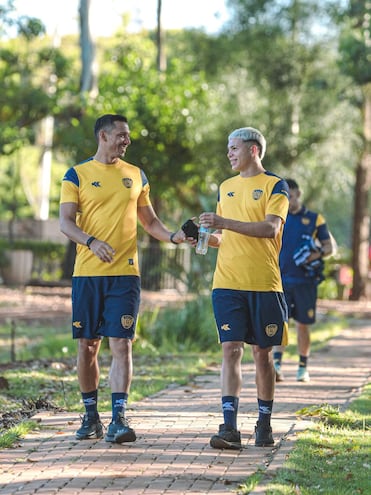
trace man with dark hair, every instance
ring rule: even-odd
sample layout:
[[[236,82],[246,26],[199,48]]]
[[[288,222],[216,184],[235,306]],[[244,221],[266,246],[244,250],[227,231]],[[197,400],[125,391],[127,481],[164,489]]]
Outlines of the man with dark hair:
[[[132,341],[134,337],[140,299],[140,278],[137,247],[137,219],[149,234],[159,240],[178,244],[186,239],[182,229],[172,234],[162,223],[153,209],[150,199],[150,187],[146,176],[142,170],[122,159],[131,141],[128,122],[125,116],[107,114],[97,119],[94,130],[98,143],[97,151],[93,157],[69,169],[63,178],[60,203],[60,226],[63,233],[78,245],[72,281],[72,324],[73,338],[78,339],[77,371],[85,412],[81,426],[75,434],[78,440],[100,438],[104,435],[98,411],[98,394],[99,374],[98,355],[102,337],[107,337],[112,356],[109,378],[112,395],[112,419],[105,437],[106,441],[119,443],[136,441],[135,431],[129,426],[125,413],[132,377]]]
[[[228,137],[228,157],[232,170],[239,174],[224,181],[219,188],[216,213],[205,212],[200,215],[200,226],[216,229],[209,237],[209,245],[218,248],[217,263],[213,279],[212,302],[223,354],[221,372],[221,403],[224,423],[219,426],[219,431],[211,437],[210,444],[213,448],[241,449],[241,436],[237,426],[237,419],[242,380],[241,362],[245,344],[251,344],[255,364],[258,408],[258,419],[255,429],[255,445],[261,447],[274,445],[271,423],[274,396],[275,378],[272,356],[272,346],[287,343],[287,309],[282,288],[281,277],[278,262],[283,227],[288,209],[288,187],[284,180],[266,170],[262,163],[266,148],[266,141],[261,132],[251,127],[234,130]]]
[[[321,214],[308,210],[301,202],[301,192],[296,181],[292,179],[286,179],[289,189],[289,211],[283,235],[280,257],[280,264],[283,286],[290,317],[296,321],[297,339],[299,358],[299,364],[297,372],[297,381],[308,382],[310,378],[307,367],[310,350],[310,335],[309,326],[315,322],[317,293],[318,284],[323,280],[322,272],[323,264],[322,258],[331,254],[333,249],[331,237],[324,218]],[[284,350],[284,346],[274,347],[273,355],[276,374],[276,381],[283,381],[282,362],[282,357]]]

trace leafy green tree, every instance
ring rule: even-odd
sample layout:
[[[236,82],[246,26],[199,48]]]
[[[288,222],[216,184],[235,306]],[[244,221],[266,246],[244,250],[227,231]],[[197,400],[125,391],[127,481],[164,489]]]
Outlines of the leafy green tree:
[[[19,17],[15,15],[13,2],[9,2],[4,6],[0,6],[0,75],[2,82],[2,90],[0,94],[0,155],[2,155],[2,169],[3,179],[0,186],[1,190],[0,213],[3,218],[8,218],[11,212],[13,219],[20,214],[31,216],[33,210],[22,207],[27,201],[21,179],[24,174],[24,165],[30,165],[21,158],[23,150],[27,147],[37,145],[39,133],[39,123],[45,116],[53,112],[59,93],[59,88],[55,86],[55,92],[50,93],[50,80],[52,76],[62,80],[67,70],[67,61],[60,51],[51,47],[49,41],[44,37],[45,28],[37,18]],[[37,158],[32,154],[35,168],[39,166]],[[8,178],[12,178],[12,188],[7,188]],[[33,178],[32,172],[28,177],[29,181]],[[31,161],[31,154],[26,161]],[[15,172],[11,169],[16,167]]]
[[[244,67],[247,92],[238,94],[237,107],[246,115],[245,119],[260,128],[267,136],[268,146],[265,166],[283,176],[292,176],[297,179],[306,192],[308,206],[326,211],[334,212],[335,216],[329,223],[339,243],[349,244],[351,218],[345,218],[342,212],[351,208],[354,162],[348,158],[354,156],[354,148],[357,137],[354,130],[357,120],[357,113],[345,96],[350,79],[340,73],[337,63],[337,28],[330,16],[332,3],[328,1],[308,0],[269,1],[261,0],[229,0],[228,4],[233,10],[232,21],[227,28],[231,38],[231,63],[241,72]],[[348,139],[343,140],[345,125]]]

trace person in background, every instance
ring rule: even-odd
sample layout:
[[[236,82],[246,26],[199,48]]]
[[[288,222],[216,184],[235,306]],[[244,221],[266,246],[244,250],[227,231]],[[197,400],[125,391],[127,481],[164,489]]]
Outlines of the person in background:
[[[209,239],[209,245],[218,248],[217,261],[213,279],[212,297],[213,309],[223,353],[221,371],[221,403],[224,422],[219,427],[219,432],[211,437],[210,444],[213,448],[228,449],[241,449],[241,435],[237,425],[240,392],[242,387],[241,363],[245,344],[251,344],[255,364],[258,410],[258,420],[255,427],[255,446],[269,446],[274,444],[271,423],[274,396],[275,378],[272,355],[272,346],[287,342],[287,308],[283,292],[278,261],[284,224],[288,209],[288,187],[285,181],[264,169],[262,162],[266,148],[266,140],[260,131],[251,127],[244,127],[233,131],[228,138],[228,158],[233,172],[239,172],[235,177],[227,179],[220,185],[216,212],[203,212],[199,217],[200,226],[213,229]]]
[[[287,179],[289,190],[289,211],[283,235],[282,246],[279,260],[285,296],[289,312],[289,318],[293,318],[296,322],[297,342],[299,357],[299,364],[296,377],[298,382],[310,382],[310,377],[307,367],[310,350],[310,325],[315,322],[316,314],[317,286],[323,279],[323,257],[332,254],[333,248],[331,237],[324,218],[321,214],[308,210],[301,202],[301,192],[296,181],[291,179]],[[276,381],[284,381],[284,376],[282,370],[282,358],[285,346],[274,347],[273,355],[276,374]]]
[[[62,232],[77,245],[77,250],[72,283],[72,326],[73,338],[78,340],[77,373],[85,411],[81,426],[75,434],[78,440],[103,438],[103,429],[98,410],[98,398],[99,372],[98,355],[103,336],[108,338],[112,359],[109,376],[112,398],[112,419],[105,436],[106,441],[115,443],[132,442],[136,440],[135,430],[129,426],[125,413],[133,373],[132,356],[132,341],[134,337],[140,299],[140,278],[137,247],[137,219],[149,234],[159,240],[178,244],[186,239],[182,229],[173,234],[163,224],[157,216],[150,202],[150,187],[146,176],[142,170],[122,159],[130,143],[130,132],[127,118],[121,115],[106,114],[97,119],[94,131],[98,146],[94,156],[68,170],[62,180],[60,206],[60,227]]]

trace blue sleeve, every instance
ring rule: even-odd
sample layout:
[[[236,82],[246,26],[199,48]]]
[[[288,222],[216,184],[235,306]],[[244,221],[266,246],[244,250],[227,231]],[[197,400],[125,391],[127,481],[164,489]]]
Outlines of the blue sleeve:
[[[68,169],[64,176],[62,180],[71,182],[77,186],[78,188],[79,186],[79,179],[77,174],[75,168],[71,167],[73,168]]]
[[[281,179],[275,184],[273,189],[272,191],[272,195],[275,194],[282,194],[287,197],[288,200],[289,198],[289,188],[287,183],[285,180]]]
[[[147,184],[149,183],[147,178],[143,170],[140,170],[142,179],[142,187],[143,187]]]
[[[327,226],[325,222],[324,224],[321,224],[317,229],[317,237],[319,241],[323,241],[328,239],[330,238],[330,234]]]

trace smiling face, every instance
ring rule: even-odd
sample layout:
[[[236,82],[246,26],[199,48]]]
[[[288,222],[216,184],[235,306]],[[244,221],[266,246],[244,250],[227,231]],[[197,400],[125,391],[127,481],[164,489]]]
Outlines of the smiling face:
[[[233,170],[241,172],[247,170],[251,164],[254,162],[253,158],[254,152],[253,148],[257,148],[258,147],[250,142],[246,142],[239,138],[230,138],[228,142],[228,151],[227,156],[230,162],[231,166]]]
[[[126,122],[114,121],[114,126],[111,130],[107,131],[103,131],[105,140],[105,146],[107,150],[112,158],[118,158],[124,156],[126,152],[127,148],[131,144],[129,127]]]

